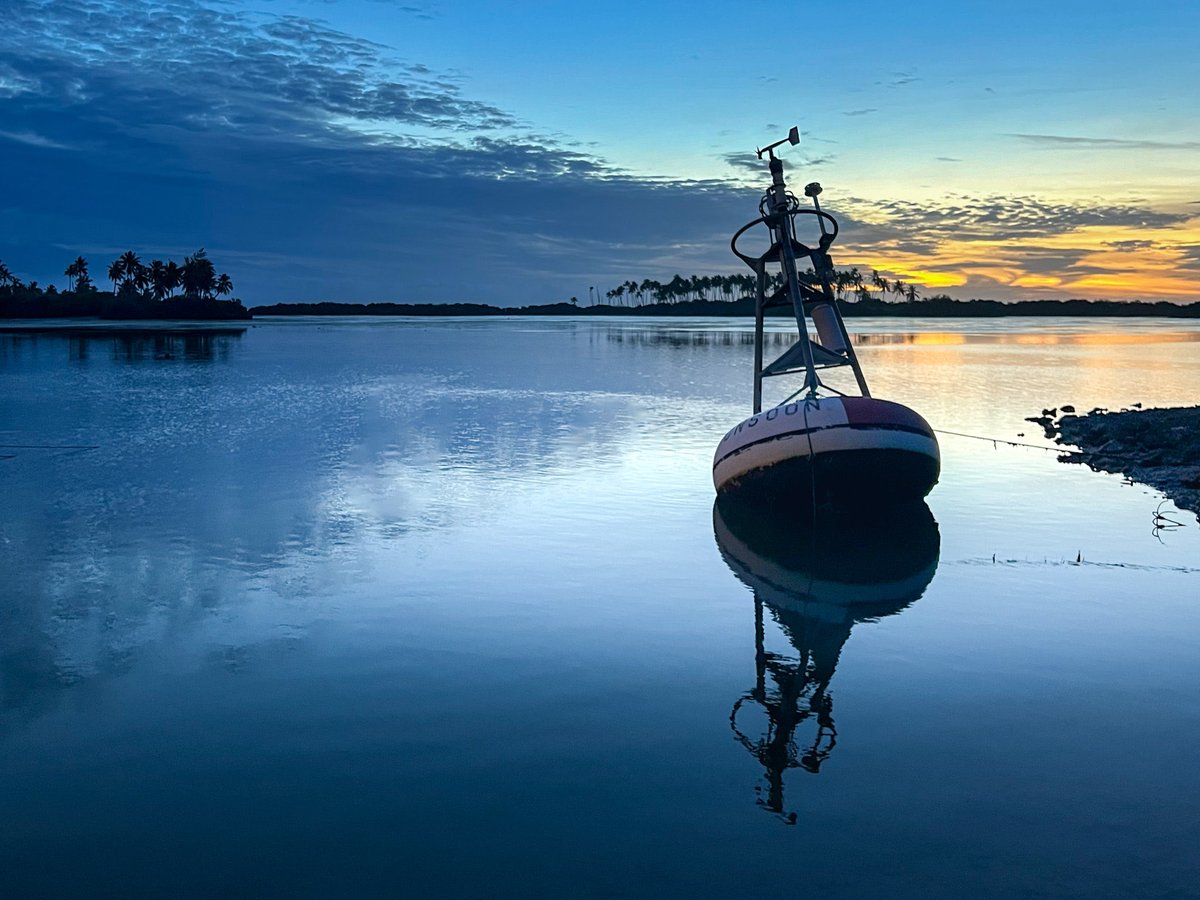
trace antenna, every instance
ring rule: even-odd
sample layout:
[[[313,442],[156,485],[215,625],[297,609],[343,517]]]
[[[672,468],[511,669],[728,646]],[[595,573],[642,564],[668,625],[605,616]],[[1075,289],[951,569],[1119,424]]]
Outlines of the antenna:
[[[761,159],[764,153],[768,153],[771,159],[775,159],[773,149],[785,143],[797,146],[800,142],[800,134],[797,126],[793,126],[790,130],[786,138],[775,142],[767,146],[756,151],[758,158]]]

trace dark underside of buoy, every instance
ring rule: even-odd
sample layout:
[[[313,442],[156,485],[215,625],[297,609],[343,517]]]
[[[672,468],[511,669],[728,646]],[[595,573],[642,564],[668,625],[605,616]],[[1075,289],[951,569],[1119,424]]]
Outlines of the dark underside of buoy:
[[[924,498],[937,482],[940,468],[938,460],[926,454],[896,449],[864,449],[818,454],[814,466],[810,457],[797,457],[749,472],[724,484],[719,494],[753,502],[824,506],[850,504],[869,508],[907,503]]]

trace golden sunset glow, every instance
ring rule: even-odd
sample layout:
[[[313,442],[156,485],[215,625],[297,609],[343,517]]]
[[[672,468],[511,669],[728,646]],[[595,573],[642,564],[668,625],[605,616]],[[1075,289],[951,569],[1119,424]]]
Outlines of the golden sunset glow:
[[[957,297],[1026,296],[1030,298],[1141,299],[1191,300],[1200,296],[1200,217],[1169,227],[1135,228],[1094,225],[1034,237],[1012,236],[1002,240],[965,240],[955,236],[952,222],[939,241],[922,254],[891,251],[885,247],[863,252],[851,243],[844,255],[844,262],[868,273],[872,271],[916,285],[923,297],[944,290]]]

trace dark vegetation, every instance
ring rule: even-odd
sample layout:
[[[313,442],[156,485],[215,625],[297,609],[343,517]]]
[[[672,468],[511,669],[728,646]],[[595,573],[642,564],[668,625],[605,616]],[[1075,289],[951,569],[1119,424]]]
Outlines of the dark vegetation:
[[[582,306],[577,296],[563,302],[517,307],[501,307],[469,303],[442,304],[358,303],[291,303],[254,307],[253,312],[260,315],[486,316],[537,315],[753,316],[756,281],[752,274],[685,276],[677,275],[665,283],[651,279],[626,281],[602,293],[594,286],[588,289],[587,302]],[[917,287],[899,280],[891,281],[876,270],[866,279],[857,268],[835,271],[832,286],[845,317],[946,317],[985,318],[1007,316],[1133,316],[1200,319],[1200,304],[1188,305],[1143,301],[1035,300],[1011,302],[988,300],[957,301],[942,293],[923,299]],[[791,316],[789,305],[768,309],[768,316]],[[768,291],[781,287],[778,274],[769,282]],[[811,268],[803,275],[811,284],[816,282]]]
[[[36,282],[24,283],[0,261],[0,318],[52,318],[97,317],[105,319],[140,320],[196,319],[207,320],[250,319],[251,315],[238,299],[219,299],[232,291],[232,281],[226,273],[218,275],[212,262],[202,248],[182,262],[155,260],[145,266],[134,251],[125,252],[108,266],[107,275],[113,290],[99,290],[92,281],[87,260],[80,255],[63,271],[69,281],[68,289],[60,292],[53,284],[43,288]]]
[[[754,302],[751,297],[732,300],[686,300],[670,303],[658,302],[632,306],[597,305],[581,307],[565,302],[519,307],[504,307],[467,303],[440,304],[358,303],[288,303],[252,307],[254,315],[375,316],[506,316],[510,315],[679,316],[707,316],[736,317],[754,315]],[[958,301],[943,294],[910,302],[890,302],[877,299],[843,302],[840,309],[846,318],[871,317],[991,318],[1013,316],[1200,318],[1200,304],[1186,305],[1164,302],[1127,301],[1051,300],[1004,302],[988,300]],[[777,306],[766,311],[769,316],[791,317],[791,307]]]
[[[1119,474],[1162,491],[1180,508],[1189,510],[1200,516],[1200,407],[1155,409],[1130,409],[1113,412],[1097,409],[1085,415],[1065,414],[1046,429],[1059,442],[1080,448],[1061,457],[1064,462],[1085,464],[1094,470]]]
[[[586,304],[573,297],[566,301],[516,307],[500,307],[477,303],[339,303],[283,303],[246,309],[238,299],[221,300],[234,287],[228,275],[218,274],[202,248],[180,264],[155,260],[145,266],[133,250],[120,255],[106,270],[113,290],[98,290],[92,281],[85,258],[79,257],[63,271],[69,280],[68,290],[23,283],[0,261],[0,318],[96,317],[114,319],[249,319],[252,312],[261,315],[487,316],[528,315],[751,316],[754,312],[755,277],[749,274],[674,276],[666,283],[651,279],[624,282],[604,292],[589,287]],[[924,299],[915,285],[889,280],[876,270],[866,279],[857,268],[835,271],[832,286],[846,317],[989,318],[1007,316],[1078,316],[1200,318],[1200,304],[1137,301],[1035,300],[1008,302],[976,299],[961,301],[940,293]],[[789,317],[791,308],[786,304],[769,309],[767,315]],[[781,286],[778,274],[769,282],[769,291]],[[811,268],[804,277],[815,282]]]

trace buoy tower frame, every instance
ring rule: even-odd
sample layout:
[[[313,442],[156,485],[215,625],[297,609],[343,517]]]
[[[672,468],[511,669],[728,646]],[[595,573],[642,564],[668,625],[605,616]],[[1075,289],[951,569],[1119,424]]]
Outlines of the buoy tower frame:
[[[821,382],[819,370],[849,365],[863,397],[871,396],[845,325],[832,287],[833,265],[827,250],[837,236],[839,227],[835,218],[819,208],[820,183],[807,184],[804,195],[812,200],[813,208],[802,207],[799,200],[786,188],[783,162],[774,152],[782,144],[798,145],[800,138],[798,127],[791,128],[788,137],[755,151],[760,160],[767,154],[772,183],[759,202],[760,216],[737,231],[731,241],[731,250],[756,274],[753,414],[762,412],[763,378],[803,372],[803,384],[792,396],[816,397],[819,387],[837,394],[843,393]],[[764,321],[767,308],[791,303],[799,332],[797,342],[776,360],[764,367]],[[739,239],[760,223],[769,229],[771,244],[763,254],[751,255],[738,248]],[[809,247],[796,238],[796,216],[811,215],[816,218],[821,234],[816,247]],[[801,280],[796,260],[808,257],[820,288],[815,288]],[[785,282],[768,296],[768,269],[772,265],[779,265]],[[816,340],[810,331],[811,320]]]

